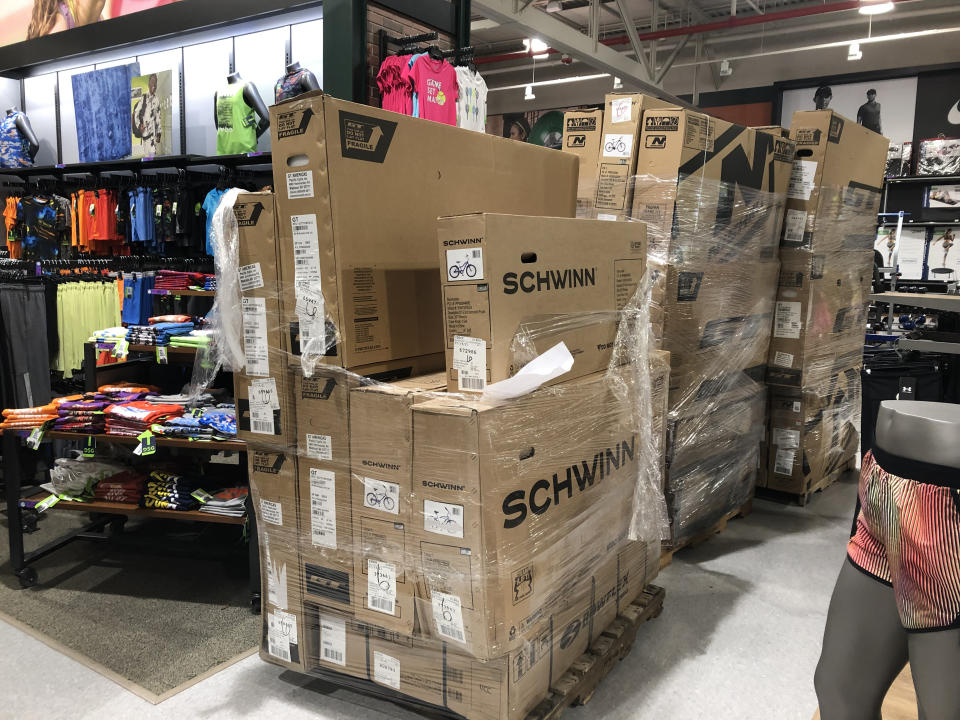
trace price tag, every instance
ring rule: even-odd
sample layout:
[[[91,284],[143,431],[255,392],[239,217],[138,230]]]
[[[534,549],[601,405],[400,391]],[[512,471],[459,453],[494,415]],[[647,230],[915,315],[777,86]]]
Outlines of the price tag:
[[[153,455],[156,451],[156,439],[152,432],[146,431],[138,436],[140,442],[134,450],[134,454],[144,457]]]
[[[26,446],[34,450],[37,450],[41,444],[43,436],[45,432],[45,426],[39,426],[41,427],[34,428],[26,440]]]
[[[197,489],[191,493],[191,497],[192,497],[202,504],[205,504],[214,497],[202,489]]]
[[[127,357],[129,349],[129,342],[125,339],[121,339],[116,342],[112,351],[112,356],[122,360]]]
[[[199,418],[203,416],[204,412],[202,408],[193,408],[195,409],[191,410],[190,415],[195,418]]]
[[[96,442],[95,438],[91,436],[87,436],[85,440],[83,449],[82,453],[83,457],[87,458],[91,458],[95,457],[96,449]]]
[[[158,203],[155,207],[155,216],[159,218],[162,214],[162,205]]]
[[[161,346],[157,345],[156,348],[156,359],[158,364],[162,364],[164,365],[168,364],[168,348],[165,346]]]
[[[50,496],[35,505],[34,508],[38,513],[42,513],[60,501],[60,497],[55,494],[51,494]]]

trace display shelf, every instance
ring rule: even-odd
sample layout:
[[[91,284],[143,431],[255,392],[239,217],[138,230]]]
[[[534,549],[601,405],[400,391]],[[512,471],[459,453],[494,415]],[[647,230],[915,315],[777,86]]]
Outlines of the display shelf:
[[[159,435],[155,435],[157,447],[168,447],[185,448],[208,451],[227,451],[246,452],[246,444],[242,441],[192,440],[184,438],[170,438]],[[136,437],[108,434],[91,434],[50,430],[44,433],[44,439],[56,439],[82,441],[91,436],[96,442],[110,443],[128,445],[137,445],[141,441]],[[20,437],[25,438],[29,435],[29,431],[17,430]]]
[[[196,166],[217,166],[240,167],[250,165],[262,165],[271,163],[271,152],[261,152],[248,154],[219,156],[177,155],[154,158],[132,159],[86,163],[61,164],[20,168],[8,168],[0,169],[0,177],[62,177],[68,175],[92,175],[117,172],[137,172],[145,170],[154,170],[166,168],[185,169]]]
[[[947,312],[960,312],[960,295],[951,295],[931,293],[926,294],[894,292],[886,292],[882,293],[873,293],[868,297],[871,301],[934,309]]]
[[[960,175],[916,175],[910,176],[887,178],[884,180],[890,184],[913,184],[938,183],[960,183]]]
[[[148,294],[156,296],[184,296],[215,297],[215,291],[197,290],[190,290],[192,289],[182,290],[156,289],[149,289]]]
[[[906,350],[910,350],[923,352],[960,355],[960,343],[954,343],[920,339],[900,338],[897,343],[898,348]]]
[[[219,524],[242,525],[245,521],[246,517],[233,517],[195,511],[181,511],[145,508],[128,504],[95,500],[84,502],[60,500],[49,509],[80,512],[171,519],[183,521],[200,522]],[[20,501],[21,508],[30,509],[37,503],[49,497],[50,493],[45,492]]]

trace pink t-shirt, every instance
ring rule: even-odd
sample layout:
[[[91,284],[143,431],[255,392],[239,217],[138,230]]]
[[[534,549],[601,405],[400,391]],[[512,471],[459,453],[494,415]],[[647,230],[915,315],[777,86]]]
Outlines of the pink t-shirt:
[[[458,94],[458,82],[455,68],[443,59],[436,60],[425,54],[415,62],[410,74],[414,89],[418,93],[419,117],[451,125],[456,125],[456,105]]]

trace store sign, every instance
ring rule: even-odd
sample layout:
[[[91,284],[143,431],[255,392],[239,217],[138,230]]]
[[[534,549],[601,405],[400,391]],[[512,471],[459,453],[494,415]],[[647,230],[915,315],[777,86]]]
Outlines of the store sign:
[[[914,140],[934,138],[939,136],[950,137],[960,137],[960,69],[940,72],[920,74],[918,78],[916,103]]]

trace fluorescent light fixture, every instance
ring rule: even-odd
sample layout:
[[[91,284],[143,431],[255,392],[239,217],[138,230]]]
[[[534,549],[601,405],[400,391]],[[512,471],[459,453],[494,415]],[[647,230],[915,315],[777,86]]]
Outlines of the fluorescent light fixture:
[[[613,88],[615,90],[619,90],[623,88],[623,85],[620,77],[614,77]]]
[[[536,38],[526,38],[523,42],[525,51],[533,54],[534,59],[542,59],[548,57],[547,51],[551,48],[546,43]]]
[[[560,0],[550,0],[545,7],[545,11],[548,13],[554,13],[559,12],[563,10],[562,3]]]
[[[889,0],[860,0],[860,6],[858,10],[860,14],[867,15],[875,15],[889,12],[894,9],[894,3]]]
[[[499,23],[491,19],[483,18],[471,22],[470,28],[471,32],[487,30],[495,28],[499,26]]]
[[[536,99],[536,97],[533,91],[533,85],[528,83],[525,87],[525,91],[524,100],[528,101]]]
[[[596,74],[566,77],[557,79],[505,86],[488,88],[488,92],[494,92],[508,90],[524,89],[531,93],[534,87],[554,85],[593,80],[611,77],[609,73]]]
[[[863,54],[861,50],[859,42],[852,42],[849,46],[847,60],[850,61],[857,61],[863,58]]]

